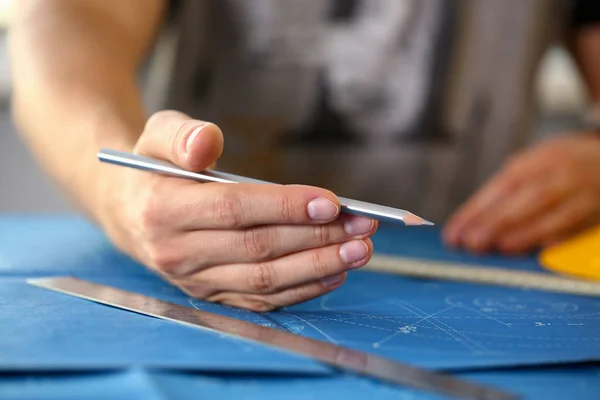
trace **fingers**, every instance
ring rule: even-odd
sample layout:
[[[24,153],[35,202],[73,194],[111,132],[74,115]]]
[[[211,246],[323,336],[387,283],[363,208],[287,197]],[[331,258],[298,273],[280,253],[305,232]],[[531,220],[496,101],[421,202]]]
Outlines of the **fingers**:
[[[214,292],[231,292],[251,294],[271,294],[304,284],[325,279],[365,265],[371,257],[373,249],[372,243],[369,239],[348,241],[344,243],[300,252],[276,259],[259,263],[249,264],[234,264],[217,266],[201,271],[194,275],[176,281],[179,286],[191,288],[195,286],[202,288],[210,287]],[[194,295],[207,295],[203,291]]]
[[[205,169],[214,164],[221,154],[223,149],[223,136],[219,127],[214,124],[205,121],[195,120],[184,114],[176,111],[161,111],[150,117],[136,146],[136,153],[158,158],[170,161],[187,170],[197,172]]]
[[[163,249],[154,253],[152,265],[156,268],[173,276],[183,277],[215,265],[246,263],[260,263],[293,253],[343,242],[348,240],[366,238],[374,234],[377,227],[376,222],[366,217],[344,216],[330,224],[313,226],[299,225],[288,225],[282,226],[268,225],[233,231],[201,231],[189,232],[175,238],[167,236],[159,246]]]
[[[331,222],[338,218],[341,208],[339,201],[335,195],[327,190],[315,187],[296,185],[244,184],[232,184],[184,182],[173,179],[161,179],[144,194],[144,198],[138,203],[140,218],[148,221],[150,225],[163,226],[185,230],[219,229],[217,230],[242,229],[253,226],[273,224],[322,224]]]
[[[475,216],[464,225],[460,239],[460,243],[472,251],[480,253],[488,251],[492,248],[494,240],[507,231],[513,230],[517,226],[530,224],[539,216],[545,213],[554,206],[563,200],[568,193],[569,183],[558,177],[552,179],[540,179],[531,181],[529,185],[522,185],[512,194],[489,209]]]
[[[567,236],[580,229],[583,229],[593,222],[597,222],[597,217],[593,219],[592,215],[598,215],[598,205],[594,196],[580,195],[569,199],[559,204],[555,207],[526,224],[522,224],[504,233],[498,241],[498,249],[504,253],[521,253],[533,247],[539,247]]]
[[[482,252],[487,250],[496,232],[516,220],[521,220],[539,212],[537,207],[546,203],[551,204],[554,200],[549,197],[554,196],[563,182],[558,185],[550,179],[546,179],[547,170],[541,167],[543,163],[538,158],[526,155],[514,159],[486,184],[451,217],[447,223],[443,233],[444,240],[448,245],[456,247],[464,245],[473,251]]]
[[[445,242],[451,246],[463,246],[472,251],[481,253],[490,250],[501,242],[506,249],[532,249],[545,236],[562,236],[568,223],[559,220],[572,211],[587,207],[587,218],[594,212],[589,199],[585,207],[573,199],[576,197],[595,198],[598,205],[600,182],[597,175],[589,171],[598,171],[600,141],[587,135],[569,135],[547,141],[513,157],[501,171],[470,200],[456,212],[446,225],[443,234]],[[540,226],[535,226],[543,220],[548,221]],[[553,233],[548,230],[552,225],[555,229]]]
[[[230,292],[224,292],[213,295],[208,298],[209,301],[216,302],[246,309],[257,312],[266,312],[307,301],[316,298],[334,290],[342,285],[346,278],[346,272],[338,275],[334,275],[322,280],[308,283],[284,290],[280,292],[266,295],[242,294]]]
[[[453,246],[459,246],[461,243],[461,238],[470,222],[486,214],[485,212],[499,205],[503,199],[509,198],[513,192],[517,190],[520,184],[518,178],[513,176],[498,176],[490,181],[462,206],[459,209],[448,221],[443,233],[447,243]]]

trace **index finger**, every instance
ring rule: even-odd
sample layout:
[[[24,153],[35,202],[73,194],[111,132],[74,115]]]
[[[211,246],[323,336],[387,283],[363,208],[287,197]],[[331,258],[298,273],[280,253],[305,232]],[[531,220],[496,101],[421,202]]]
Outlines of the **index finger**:
[[[458,245],[464,232],[476,221],[480,220],[488,212],[493,209],[504,201],[519,189],[527,180],[528,174],[524,171],[519,171],[512,168],[505,168],[495,175],[487,182],[453,214],[446,224],[444,231],[444,237],[449,244]]]
[[[291,185],[232,183],[202,183],[191,182],[178,191],[179,201],[181,205],[173,211],[178,214],[171,217],[177,221],[181,221],[182,228],[191,230],[204,229],[216,229],[223,230],[242,229],[254,226],[265,225],[300,224],[320,224],[332,222],[338,217],[341,209],[340,203],[336,195],[325,189],[310,186],[298,185]]]

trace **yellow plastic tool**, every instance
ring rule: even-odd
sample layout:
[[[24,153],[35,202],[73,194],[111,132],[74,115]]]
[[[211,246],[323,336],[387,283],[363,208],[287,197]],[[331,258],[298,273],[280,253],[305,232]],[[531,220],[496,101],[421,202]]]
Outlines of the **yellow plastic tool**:
[[[572,238],[556,245],[547,248],[541,251],[539,255],[539,264],[551,271],[584,279],[600,281],[600,225]]]

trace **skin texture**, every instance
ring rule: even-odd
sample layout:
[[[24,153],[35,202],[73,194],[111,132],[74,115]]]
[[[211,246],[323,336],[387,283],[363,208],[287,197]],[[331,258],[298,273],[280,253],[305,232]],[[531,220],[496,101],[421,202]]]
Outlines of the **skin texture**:
[[[501,170],[463,205],[456,212],[447,223],[443,232],[445,242],[452,247],[461,247],[476,253],[496,251],[509,255],[522,254],[567,239],[600,222],[600,132],[568,132],[558,137],[547,140],[532,148],[524,150],[510,158]],[[600,26],[588,26],[571,33],[569,40],[569,46],[588,88],[591,101],[600,105]]]
[[[376,222],[366,218],[340,215],[340,204],[336,196],[327,190],[305,186],[199,183],[98,163],[96,153],[102,147],[121,149],[170,161],[188,170],[199,171],[215,164],[223,149],[223,134],[217,125],[193,119],[177,111],[162,111],[146,119],[136,82],[136,73],[164,17],[165,2],[154,0],[106,1],[102,0],[21,0],[17,5],[10,40],[14,77],[14,117],[27,143],[42,165],[84,211],[104,229],[116,246],[192,296],[258,311],[266,311],[311,299],[339,287],[349,270],[366,265],[374,249],[369,238],[377,229]]]
[[[463,247],[477,253],[496,251],[511,255],[519,254],[566,239],[600,221],[600,138],[596,134],[572,133],[545,142],[515,156],[455,214],[446,226],[444,233],[446,241],[452,246]]]
[[[86,214],[103,228],[115,245],[168,281],[195,297],[263,312],[314,298],[341,286],[348,271],[365,265],[374,251],[370,239],[378,227],[376,222],[361,217],[339,216],[339,201],[333,193],[319,188],[295,185],[205,184],[99,163],[95,155],[102,146],[165,159],[194,172],[215,165],[223,149],[223,132],[211,122],[195,120],[177,111],[163,111],[147,118],[137,86],[137,72],[163,20],[166,3],[161,0],[19,0],[16,5],[9,38],[13,74],[13,113],[23,138],[42,166]],[[448,243],[477,251],[499,244],[506,250],[525,250],[561,236],[594,219],[598,209],[600,141],[582,133],[547,143],[518,155],[456,214],[444,233]],[[593,59],[584,63],[592,74],[600,70]],[[582,55],[589,45],[581,44]]]

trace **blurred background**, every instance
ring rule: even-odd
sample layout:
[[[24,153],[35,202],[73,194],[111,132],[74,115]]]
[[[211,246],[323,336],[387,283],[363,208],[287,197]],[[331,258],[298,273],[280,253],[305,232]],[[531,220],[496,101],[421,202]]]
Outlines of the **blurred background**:
[[[70,211],[69,205],[57,191],[32,159],[15,131],[10,118],[10,72],[6,44],[6,36],[10,23],[11,0],[0,0],[0,212],[28,212],[33,211],[54,212]],[[568,129],[573,126],[585,111],[586,99],[579,76],[568,54],[561,48],[557,47],[550,50],[546,56],[539,71],[537,86],[541,110],[537,134],[541,136]]]

